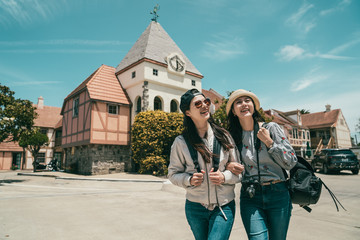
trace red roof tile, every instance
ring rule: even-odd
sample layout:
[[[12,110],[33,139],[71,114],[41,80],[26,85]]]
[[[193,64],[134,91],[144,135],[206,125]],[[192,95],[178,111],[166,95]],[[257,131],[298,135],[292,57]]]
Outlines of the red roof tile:
[[[89,93],[90,98],[95,100],[99,100],[118,103],[129,104],[131,103],[120,83],[115,75],[115,68],[105,65],[103,65],[93,73],[74,90],[66,97],[64,101],[85,89],[87,89]]]
[[[308,127],[314,129],[312,128],[332,127],[336,127],[336,124],[341,111],[340,109],[336,109],[328,112],[321,112],[306,114],[302,114],[301,116],[302,120],[302,124]]]
[[[13,142],[1,142],[0,145],[0,151],[5,152],[22,152],[23,150],[17,143]]]
[[[36,109],[37,114],[38,112],[38,117],[36,118],[34,122],[34,126],[41,127],[51,128],[55,128],[57,124],[62,118],[61,114],[60,116],[61,108],[57,107],[47,106],[43,106],[43,108],[41,109]],[[36,103],[32,106],[37,107]]]

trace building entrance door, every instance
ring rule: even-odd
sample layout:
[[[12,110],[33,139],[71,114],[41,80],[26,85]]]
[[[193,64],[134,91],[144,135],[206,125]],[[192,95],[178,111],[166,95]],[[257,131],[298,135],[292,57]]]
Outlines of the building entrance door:
[[[16,169],[20,169],[21,165],[21,159],[22,153],[13,153],[12,164],[13,168]]]

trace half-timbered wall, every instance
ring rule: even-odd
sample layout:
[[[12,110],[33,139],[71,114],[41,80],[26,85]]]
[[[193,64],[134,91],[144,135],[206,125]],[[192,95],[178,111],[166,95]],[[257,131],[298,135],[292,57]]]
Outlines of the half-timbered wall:
[[[104,102],[94,102],[93,107],[92,105],[91,138],[90,143],[95,144],[105,144],[124,145],[128,145],[130,140],[130,110],[129,106],[123,105],[118,105],[118,114],[108,114],[108,104]]]
[[[66,101],[63,114],[63,122],[62,131],[63,135],[62,138],[62,147],[68,147],[81,145],[90,143],[90,137],[91,113],[91,109],[92,103],[90,99],[87,91],[80,92],[81,93]],[[73,116],[73,104],[75,99],[79,98],[79,110],[77,116]]]

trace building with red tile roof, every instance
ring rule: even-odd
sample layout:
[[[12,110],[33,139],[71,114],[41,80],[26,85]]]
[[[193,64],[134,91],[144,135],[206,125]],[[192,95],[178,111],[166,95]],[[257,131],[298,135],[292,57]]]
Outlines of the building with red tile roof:
[[[56,145],[56,138],[61,139],[61,123],[62,117],[60,114],[61,108],[57,107],[45,106],[43,97],[38,97],[38,103],[33,105],[36,109],[37,117],[34,121],[34,126],[39,127],[41,132],[47,135],[49,139],[49,145],[42,147],[39,153],[38,160],[41,163],[46,164],[50,162],[53,158],[57,158],[61,165],[62,155],[62,149],[59,140]],[[25,162],[23,159],[23,150],[17,143],[13,142],[2,142],[0,145],[0,170],[10,170],[12,165],[16,166],[16,168],[25,169],[32,169],[33,158],[31,154],[27,149],[25,152]]]
[[[316,153],[317,152],[324,148],[349,148],[352,146],[351,141],[350,130],[342,113],[341,109],[331,110],[331,105],[326,105],[326,110],[323,112],[319,112],[301,115],[303,125],[307,126],[310,130],[312,148],[316,149]]]
[[[62,117],[62,141],[61,145],[64,151],[66,160],[64,166],[66,170],[75,172],[86,175],[93,174],[102,174],[116,172],[127,171],[131,169],[130,156],[130,116],[131,102],[126,92],[115,75],[115,68],[107,65],[102,65],[86,79],[65,98],[61,111]]]

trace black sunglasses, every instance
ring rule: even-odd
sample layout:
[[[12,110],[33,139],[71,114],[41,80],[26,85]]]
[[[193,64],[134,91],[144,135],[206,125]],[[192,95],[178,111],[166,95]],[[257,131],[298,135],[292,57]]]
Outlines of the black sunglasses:
[[[199,100],[195,102],[194,103],[195,107],[199,109],[200,108],[203,106],[204,103],[206,106],[210,106],[211,104],[211,100],[208,98],[204,99],[203,101],[201,100]]]

